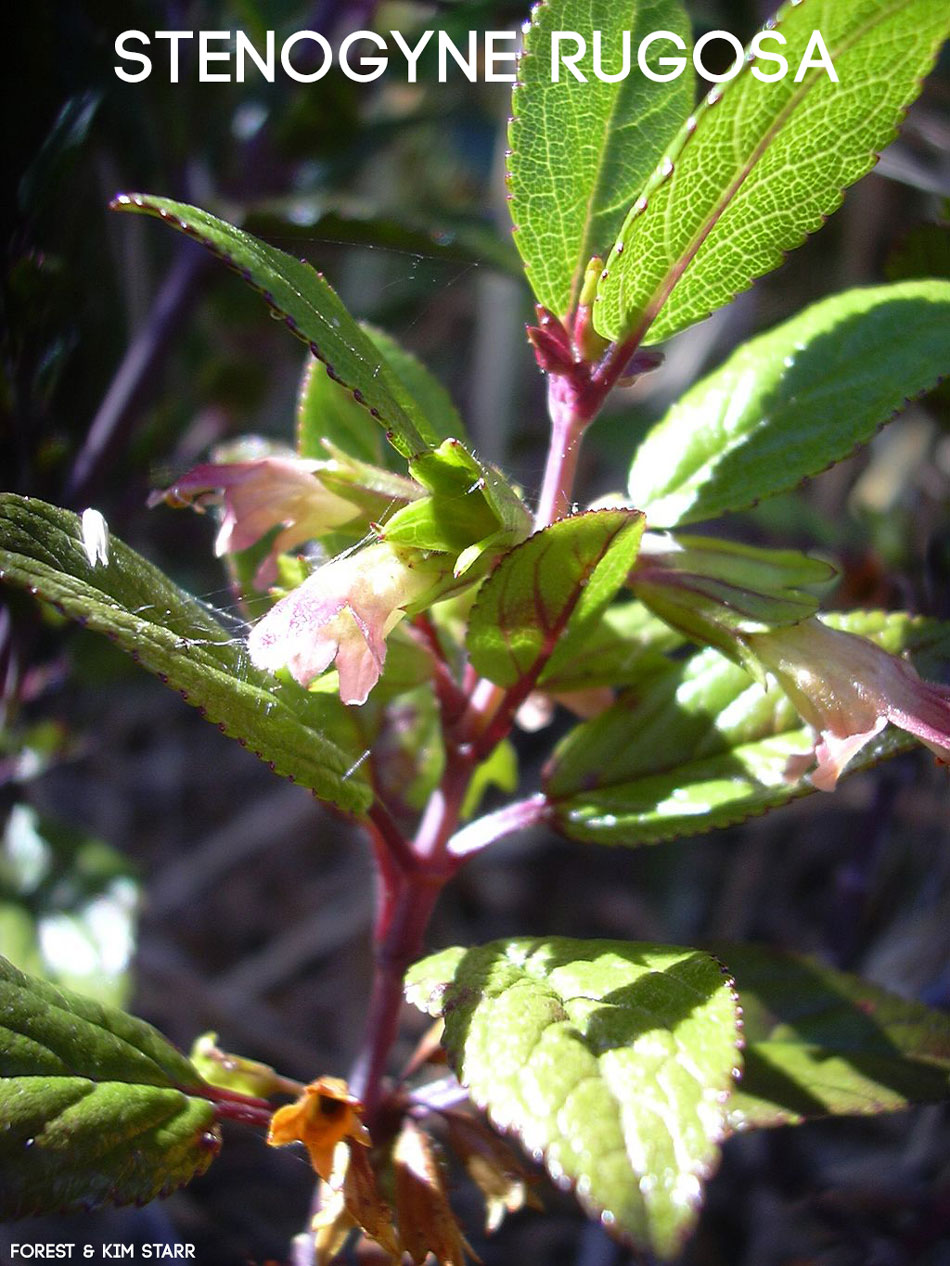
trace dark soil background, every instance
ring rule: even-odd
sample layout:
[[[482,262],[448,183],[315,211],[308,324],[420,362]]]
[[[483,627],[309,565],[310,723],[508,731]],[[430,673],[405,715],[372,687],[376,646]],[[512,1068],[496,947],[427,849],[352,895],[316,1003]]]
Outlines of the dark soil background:
[[[507,269],[503,166],[506,91],[497,85],[406,83],[397,69],[377,84],[248,85],[120,84],[112,73],[114,36],[123,29],[348,30],[371,22],[373,2],[65,0],[22,8],[6,52],[7,136],[0,455],[6,487],[104,513],[114,531],[216,607],[234,603],[212,551],[213,522],[144,505],[149,490],[223,440],[251,432],[289,441],[301,349],[238,280],[156,224],[105,210],[118,189],[145,189],[209,206],[316,262],[356,311],[401,336],[449,385],[483,454],[512,468],[531,496],[540,483],[546,429],[542,385],[521,332],[531,310],[526,289]],[[98,839],[113,851],[90,885],[127,870],[137,886],[137,930],[125,1002],[186,1050],[201,1031],[298,1079],[346,1072],[359,1040],[369,986],[372,874],[366,841],[297,788],[282,782],[109,646],[13,597],[0,616],[6,729],[0,759],[0,810],[31,809],[74,832],[55,854],[64,882],[39,894],[0,880],[0,951],[29,967],[41,952],[41,920],[74,909],[90,889],[76,880],[77,840]],[[683,942],[749,938],[806,952],[936,1006],[950,1005],[950,782],[921,752],[744,826],[656,848],[599,850],[535,832],[505,842],[467,867],[446,893],[429,931],[432,948],[524,932]],[[950,1261],[950,1120],[943,1106],[872,1120],[826,1122],[729,1141],[696,1236],[681,1259],[690,1266],[939,1266]],[[578,491],[584,501],[621,485],[634,441],[685,387],[745,336],[844,286],[949,267],[947,235],[931,227],[950,193],[950,69],[944,63],[911,113],[902,137],[819,235],[730,308],[673,343],[665,366],[620,400],[587,438]],[[899,606],[950,617],[950,398],[944,390],[913,406],[863,454],[728,525],[755,543],[830,548],[844,565],[835,605]],[[271,1151],[251,1129],[227,1125],[222,1157],[190,1188],[147,1208],[0,1227],[0,1261],[15,1241],[192,1243],[202,1266],[287,1260],[311,1201],[312,1175],[302,1150]],[[632,1260],[563,1196],[541,1186],[547,1214],[518,1213],[490,1240],[473,1232],[472,1245],[488,1265],[613,1266]],[[424,19],[457,32],[517,24],[520,4],[437,4]],[[691,5],[699,29],[723,27],[746,37],[767,14],[751,0]],[[565,721],[519,740],[527,787]],[[481,1225],[476,1198],[460,1179],[456,1195],[467,1227]],[[383,25],[410,25],[412,4],[382,8]],[[422,1017],[406,1012],[404,1056],[423,1029]]]

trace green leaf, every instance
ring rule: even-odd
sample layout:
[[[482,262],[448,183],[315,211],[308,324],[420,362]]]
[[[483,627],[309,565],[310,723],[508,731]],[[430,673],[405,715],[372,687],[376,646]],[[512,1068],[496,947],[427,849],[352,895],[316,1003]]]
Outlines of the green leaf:
[[[281,683],[251,666],[242,638],[218,622],[205,606],[180,590],[160,571],[114,537],[109,544],[108,563],[91,562],[84,549],[78,516],[35,499],[0,493],[0,576],[52,603],[85,626],[107,635],[150,671],[164,680],[226,733],[239,739],[278,773],[299,782],[342,809],[359,813],[367,808],[373,795],[362,768],[354,768],[363,747],[354,737],[353,722],[340,700],[308,693],[292,682]],[[326,735],[329,730],[348,746],[348,750]]]
[[[851,453],[914,396],[930,389],[950,367],[950,282],[930,279],[849,291],[818,303],[778,327],[746,343],[719,368],[689,390],[646,436],[634,459],[628,483],[631,501],[645,511],[650,526],[667,527],[712,518],[790,488]]]
[[[472,663],[478,673],[507,688],[519,682],[536,679],[563,634],[581,641],[596,628],[603,614],[625,580],[635,560],[643,528],[642,515],[628,509],[591,511],[563,519],[536,533],[502,559],[483,586],[470,616],[467,641]]]
[[[861,979],[802,958],[759,946],[717,944],[713,949],[734,975],[742,1007],[745,1044],[743,1077],[729,1104],[729,1123],[736,1130],[797,1123],[827,1114],[870,1114],[903,1109],[912,1104],[945,1100],[950,1092],[950,1016],[901,998]]]
[[[744,820],[814,791],[807,781],[786,782],[785,773],[788,758],[811,751],[811,736],[784,693],[773,685],[767,692],[744,671],[711,648],[684,662],[662,664],[600,716],[575,728],[557,748],[547,770],[544,790],[552,805],[551,822],[569,838],[604,844],[640,845],[700,833]],[[870,637],[892,653],[909,650],[922,674],[947,655],[950,627],[900,613],[854,612],[822,619],[833,627]],[[915,745],[912,737],[889,726],[860,752],[847,767],[850,774]]]
[[[41,1212],[85,1210],[103,1201],[142,1203],[177,1188],[208,1168],[220,1145],[212,1104],[201,1095],[206,1088],[193,1065],[149,1025],[117,1011],[25,975],[4,959],[0,959],[0,1119],[0,1164],[5,1176],[0,1192],[0,1218],[16,1218]]]
[[[330,376],[315,356],[308,359],[298,398],[296,430],[298,454],[303,457],[325,461],[327,454],[324,440],[361,461],[380,466],[385,460],[380,432],[367,416],[366,409],[355,400],[351,391]],[[379,356],[386,362],[402,389],[401,402],[408,412],[421,412],[432,435],[441,439],[456,437],[464,440],[466,435],[464,424],[447,391],[422,363],[388,334],[364,322],[359,326],[373,343]]]
[[[495,942],[475,949],[452,948],[414,965],[407,975],[407,997],[424,1011],[445,1017],[444,1043],[461,1082],[499,1130],[514,1132],[561,1186],[573,1185],[584,1208],[607,1228],[664,1257],[673,1256],[695,1220],[704,1179],[716,1164],[727,1099],[739,1061],[740,1030],[734,993],[718,962],[700,951],[628,942],[522,939]]]
[[[323,441],[328,441],[344,453],[362,462],[378,466],[383,464],[384,458],[381,432],[367,416],[365,408],[356,402],[351,391],[329,376],[323,363],[310,353],[307,358],[298,393],[296,412],[296,447],[300,458],[327,461],[328,450]]]
[[[608,338],[660,341],[710,314],[782,261],[784,253],[800,244],[841,202],[843,190],[871,169],[880,150],[892,139],[906,106],[915,98],[950,27],[947,8],[929,0],[789,0],[773,20],[786,45],[765,42],[763,51],[780,51],[789,63],[788,75],[764,84],[751,71],[762,60],[747,61],[732,82],[714,86],[668,151],[628,217],[607,262],[594,313],[595,328]],[[833,82],[822,67],[809,68],[797,84],[794,80],[815,29],[821,33],[840,82]],[[762,73],[774,73],[775,63],[763,62]]]
[[[313,354],[327,366],[327,370],[383,425],[393,445],[405,456],[412,456],[438,443],[440,437],[429,431],[427,419],[385,357],[381,357],[373,340],[352,317],[332,287],[311,265],[271,246],[199,208],[150,195],[132,194],[119,196],[112,205],[117,209],[154,215],[198,241],[234,269],[263,296],[275,314],[283,318],[289,329],[306,343]]]
[[[539,678],[537,685],[553,693],[576,691],[598,686],[620,687],[639,681],[647,662],[663,663],[663,653],[674,649],[684,641],[682,635],[654,615],[638,600],[609,607],[596,627],[577,636],[569,625]]]
[[[756,679],[765,677],[754,655],[747,651],[743,635],[798,623],[817,612],[820,601],[807,588],[827,588],[837,575],[832,564],[791,550],[765,549],[712,538],[647,534],[629,585],[635,594],[650,610],[698,644],[712,645],[747,668]]]
[[[593,32],[603,33],[604,69],[608,74],[621,69],[620,33],[629,33],[634,59],[641,40],[655,30],[673,31],[689,44],[689,22],[678,0],[552,0],[534,7],[519,65],[519,82],[513,90],[508,183],[516,244],[524,260],[528,279],[540,303],[562,318],[575,307],[588,260],[611,246],[630,206],[676,132],[693,99],[692,67],[673,80],[654,82],[640,72],[634,61],[630,75],[614,84],[601,81],[592,72]],[[580,64],[588,82],[580,83],[566,67],[560,67],[559,82],[553,82],[551,44],[554,31],[576,32],[586,40],[587,53]],[[651,47],[647,61],[653,69],[670,47],[661,40]],[[566,41],[564,52],[574,52],[574,41]]]

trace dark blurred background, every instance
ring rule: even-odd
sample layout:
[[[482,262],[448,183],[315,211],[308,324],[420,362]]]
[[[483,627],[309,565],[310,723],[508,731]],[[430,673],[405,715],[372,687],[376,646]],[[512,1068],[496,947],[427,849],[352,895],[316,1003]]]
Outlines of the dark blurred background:
[[[514,29],[526,15],[520,3],[245,0],[40,0],[6,9],[0,450],[5,487],[104,513],[114,531],[216,607],[234,602],[212,550],[212,521],[144,506],[148,492],[226,439],[254,433],[289,442],[303,350],[245,285],[155,223],[106,210],[117,190],[144,190],[196,202],[315,262],[354,310],[402,338],[448,385],[483,456],[509,466],[532,498],[539,486],[546,432],[542,384],[522,334],[532,309],[509,238],[503,192],[506,86],[406,79],[401,67],[368,86],[332,73],[318,84],[198,84],[186,54],[178,86],[158,71],[136,86],[115,78],[113,42],[123,29],[324,31],[332,40],[375,21],[381,28]],[[4,723],[0,760],[0,951],[22,967],[129,1006],[186,1049],[199,1032],[217,1030],[222,1044],[302,1079],[346,1071],[359,1039],[369,981],[372,878],[366,842],[298,789],[283,783],[109,646],[10,594],[0,613]],[[806,952],[940,1007],[950,1004],[950,853],[947,848],[948,777],[918,753],[748,825],[656,848],[599,851],[538,832],[503,843],[462,871],[439,906],[429,934],[432,948],[522,932],[698,943],[715,938],[755,939]],[[929,1108],[880,1120],[827,1122],[730,1141],[686,1262],[693,1266],[904,1266],[950,1262],[950,1134],[946,1109]],[[945,56],[895,144],[819,235],[735,304],[671,343],[664,367],[619,397],[587,437],[577,494],[583,502],[621,486],[634,442],[680,392],[746,336],[845,286],[950,270],[950,70]],[[829,549],[843,564],[835,605],[898,606],[950,617],[950,394],[944,388],[910,407],[866,452],[722,527],[750,542]],[[13,1238],[193,1242],[204,1266],[284,1260],[308,1213],[312,1174],[302,1152],[269,1150],[251,1130],[227,1126],[224,1153],[201,1181],[149,1209],[0,1229],[0,1255]],[[517,1214],[492,1240],[471,1236],[486,1263],[614,1266],[631,1258],[546,1187],[547,1215]],[[751,0],[690,5],[698,31],[723,27],[746,39],[769,11]],[[526,786],[533,786],[556,726],[519,740]],[[478,1225],[478,1204],[460,1180],[457,1201],[469,1228]],[[423,1022],[406,1014],[406,1052]]]

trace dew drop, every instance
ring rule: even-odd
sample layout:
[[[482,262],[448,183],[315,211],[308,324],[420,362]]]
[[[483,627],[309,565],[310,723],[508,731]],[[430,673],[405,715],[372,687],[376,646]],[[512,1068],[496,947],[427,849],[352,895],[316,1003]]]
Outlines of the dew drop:
[[[691,134],[696,131],[697,123],[696,116],[690,115],[687,120],[685,125],[687,134]]]
[[[624,244],[622,241],[618,241],[615,246],[615,253],[618,255],[622,255],[624,248]]]
[[[648,200],[646,196],[641,196],[635,205],[637,211],[641,213],[647,209],[648,205]]]
[[[783,363],[785,367],[790,369],[794,366],[795,362],[795,355],[789,355],[784,358]]]
[[[660,172],[663,178],[668,178],[674,173],[674,165],[672,160],[667,156],[662,161],[660,167]]]
[[[714,106],[721,100],[723,93],[722,88],[717,86],[710,90],[706,98],[706,102],[709,107]]]

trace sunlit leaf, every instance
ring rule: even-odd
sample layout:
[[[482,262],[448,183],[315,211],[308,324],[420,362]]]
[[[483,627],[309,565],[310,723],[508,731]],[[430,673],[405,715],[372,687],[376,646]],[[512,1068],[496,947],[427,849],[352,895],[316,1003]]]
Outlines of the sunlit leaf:
[[[592,632],[633,566],[643,528],[642,516],[636,511],[620,509],[588,512],[563,519],[536,533],[502,559],[482,588],[469,619],[468,644],[472,662],[478,672],[505,687],[537,675],[563,635],[582,639]]]
[[[712,518],[791,487],[851,453],[912,398],[931,388],[950,368],[950,281],[919,280],[888,286],[852,290],[820,302],[776,328],[744,344],[722,366],[690,389],[648,434],[636,453],[629,480],[630,500],[645,512],[650,526],[667,527]]]
[[[0,1217],[15,1218],[42,1212],[86,1209],[105,1201],[115,1203],[144,1202],[184,1184],[207,1168],[220,1147],[212,1103],[202,1097],[203,1084],[193,1065],[150,1026],[123,1013],[25,975],[4,959],[0,959],[0,1156]]]
[[[499,1130],[514,1133],[560,1185],[573,1187],[585,1208],[609,1229],[664,1257],[673,1256],[696,1218],[703,1180],[715,1165],[725,1122],[725,1104],[739,1060],[740,1035],[735,995],[718,962],[700,951],[628,942],[522,938],[470,949],[451,948],[413,965],[407,977],[407,997],[423,1010],[445,1018],[444,1043],[461,1082]]]
[[[609,844],[638,845],[708,831],[767,811],[814,790],[809,782],[785,778],[789,758],[811,751],[812,737],[784,693],[774,685],[767,691],[738,666],[710,648],[684,661],[655,666],[609,710],[573,730],[555,751],[546,771],[545,786],[557,828],[572,839]],[[834,627],[870,637],[891,652],[910,651],[922,674],[945,661],[950,639],[947,626],[898,613],[856,612],[822,618]],[[914,745],[912,737],[891,726],[870,742],[848,765],[849,774]]]
[[[224,731],[252,749],[279,774],[292,778],[343,809],[358,813],[368,807],[372,794],[358,760],[362,749],[348,714],[339,699],[308,693],[291,682],[281,683],[250,665],[242,637],[220,623],[205,606],[179,589],[160,571],[113,536],[107,562],[89,562],[77,515],[37,500],[3,493],[0,497],[0,577],[51,602],[85,626],[106,634],[139,662],[178,691]],[[347,751],[330,734],[354,747]]]
[[[296,426],[298,452],[300,456],[320,460],[327,458],[326,440],[359,460],[380,465],[386,461],[381,432],[347,387],[329,375],[324,364],[310,356],[298,396]],[[447,391],[419,360],[383,331],[361,322],[360,326],[414,403],[414,407],[423,413],[432,435],[442,439],[454,437],[465,440],[464,424]],[[404,466],[394,454],[394,462]]]
[[[773,26],[786,40],[784,47],[765,41],[763,52],[782,54],[788,60],[788,73],[772,82],[761,82],[752,71],[775,74],[775,63],[761,58],[745,61],[734,80],[714,86],[666,154],[629,215],[607,260],[594,312],[594,325],[604,337],[662,340],[706,316],[782,262],[784,253],[800,244],[841,202],[842,190],[870,170],[919,88],[950,28],[948,9],[933,0],[789,0],[777,13]],[[819,30],[840,82],[834,82],[820,65],[798,72],[815,30]]]
[[[672,31],[689,43],[689,22],[678,0],[551,0],[535,5],[525,38],[512,104],[509,165],[510,210],[516,228],[515,241],[524,260],[527,276],[540,303],[562,318],[574,307],[589,258],[610,248],[630,206],[689,111],[693,97],[692,69],[666,82],[653,82],[633,64],[629,75],[609,84],[592,73],[594,34],[603,39],[603,71],[616,74],[621,67],[621,32],[629,35],[633,59],[642,40],[653,31]],[[588,82],[581,83],[565,65],[554,82],[552,71],[552,34],[575,31],[586,43],[587,53],[581,63]],[[670,46],[659,40],[650,47],[647,62],[653,69]],[[566,54],[576,51],[576,41],[568,38],[561,47]]]
[[[378,351],[372,339],[353,318],[329,283],[312,266],[193,206],[143,194],[121,195],[113,204],[116,209],[153,215],[197,240],[222,259],[263,295],[270,307],[309,348],[335,378],[352,393],[386,431],[395,447],[406,456],[421,452],[440,438],[428,431],[426,419],[403,384]]]

